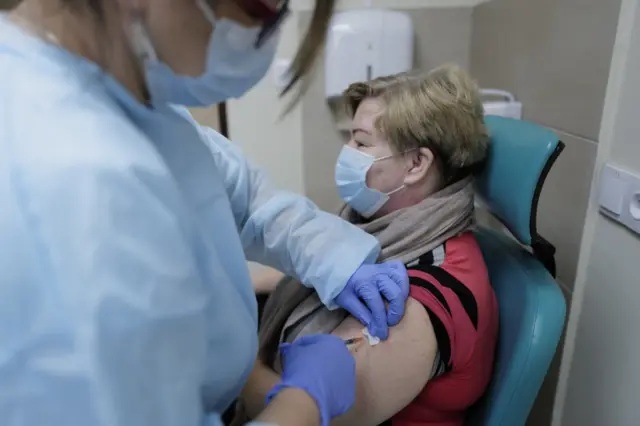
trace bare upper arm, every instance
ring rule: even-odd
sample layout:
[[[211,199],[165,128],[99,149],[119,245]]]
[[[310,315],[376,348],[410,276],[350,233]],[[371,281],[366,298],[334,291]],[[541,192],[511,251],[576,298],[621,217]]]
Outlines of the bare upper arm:
[[[437,342],[429,316],[424,306],[414,299],[408,298],[405,316],[397,326],[390,328],[389,339],[371,347],[365,342],[352,349],[356,362],[357,384],[355,405],[348,413],[333,421],[331,426],[375,426],[386,421],[410,403],[424,388],[430,377],[437,350]],[[348,338],[362,336],[361,331],[364,326],[354,318],[349,316],[333,333],[343,338]]]
[[[331,426],[375,426],[390,418],[411,402],[422,390],[429,380],[437,350],[437,343],[431,322],[425,308],[416,300],[408,298],[405,315],[398,325],[390,328],[389,339],[373,347],[364,343],[352,349],[356,362],[357,384],[355,405],[348,413],[333,421]],[[254,370],[255,376],[261,380],[250,380],[243,394],[247,412],[253,419],[264,407],[264,399],[269,389],[279,380],[279,376],[272,370],[258,376],[258,371]],[[342,338],[360,337],[363,325],[350,316],[332,333]]]

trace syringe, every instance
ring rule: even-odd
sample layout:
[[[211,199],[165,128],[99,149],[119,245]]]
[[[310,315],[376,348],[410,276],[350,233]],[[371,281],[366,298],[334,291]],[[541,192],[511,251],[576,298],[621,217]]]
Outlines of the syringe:
[[[346,346],[351,346],[353,345],[361,342],[364,341],[364,337],[352,337],[354,338],[344,339],[343,340]]]

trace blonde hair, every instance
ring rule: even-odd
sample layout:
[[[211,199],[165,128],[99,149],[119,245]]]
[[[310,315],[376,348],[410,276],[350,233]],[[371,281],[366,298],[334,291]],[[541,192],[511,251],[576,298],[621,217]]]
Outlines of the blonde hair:
[[[365,98],[376,98],[381,100],[384,105],[384,110],[375,123],[376,129],[387,138],[395,152],[404,152],[418,148],[427,148],[431,150],[438,161],[447,180],[467,170],[473,171],[474,167],[482,165],[488,152],[489,137],[484,121],[484,112],[477,85],[465,71],[454,65],[444,65],[425,74],[414,74],[404,73],[380,78],[367,82],[353,83],[343,94],[349,114],[352,118],[360,104]]]

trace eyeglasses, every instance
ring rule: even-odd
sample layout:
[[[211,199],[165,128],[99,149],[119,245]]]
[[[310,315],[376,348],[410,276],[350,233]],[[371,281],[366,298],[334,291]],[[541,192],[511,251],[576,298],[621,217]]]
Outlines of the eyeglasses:
[[[252,18],[263,22],[262,28],[258,35],[255,44],[255,48],[260,48],[279,27],[282,23],[284,19],[289,13],[289,0],[278,0],[274,6],[266,3],[274,3],[273,1],[261,0],[236,0],[237,4]]]

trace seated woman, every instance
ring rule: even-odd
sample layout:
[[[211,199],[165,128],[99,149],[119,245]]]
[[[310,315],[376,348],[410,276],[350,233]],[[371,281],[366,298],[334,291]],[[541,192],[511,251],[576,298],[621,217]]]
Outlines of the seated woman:
[[[411,288],[403,320],[391,329],[388,340],[372,346],[364,340],[354,346],[358,381],[356,402],[352,410],[331,424],[347,426],[413,425],[462,426],[468,409],[482,395],[490,379],[498,328],[497,304],[480,249],[472,232],[474,209],[472,175],[485,161],[489,140],[483,120],[483,110],[476,85],[464,71],[454,66],[445,66],[423,75],[402,74],[351,85],[344,94],[352,119],[352,136],[338,157],[335,176],[339,193],[346,204],[340,215],[378,238],[382,247],[381,260],[399,259],[407,265]],[[266,392],[277,381],[280,368],[278,345],[306,334],[333,333],[345,339],[362,336],[363,325],[342,310],[328,311],[306,287],[289,278],[284,278],[269,298],[262,319],[260,334],[260,362],[275,371],[266,384],[264,378],[250,380],[239,405],[239,420],[260,412]],[[270,271],[271,283],[278,276]],[[270,287],[263,279],[260,287]]]

